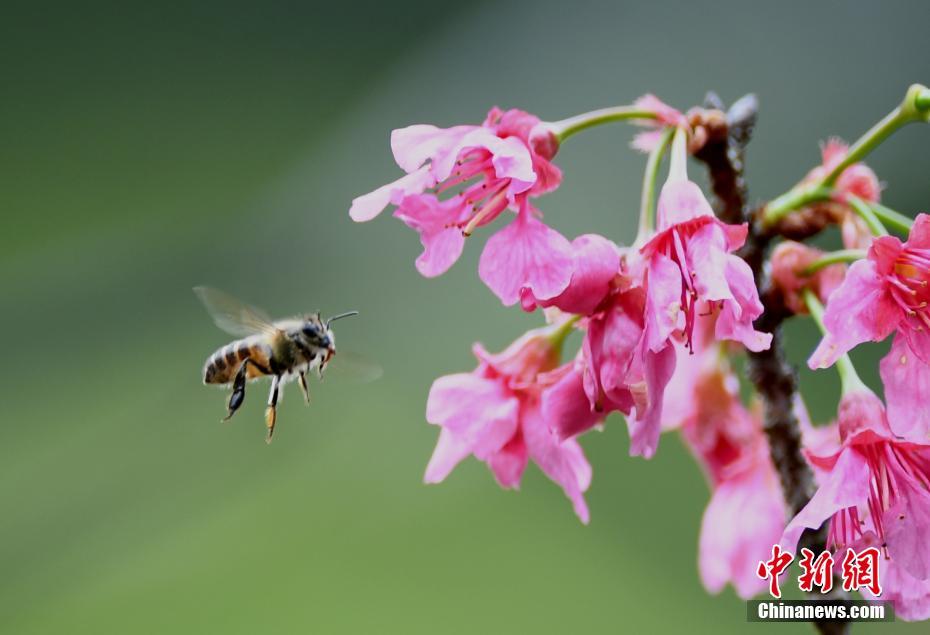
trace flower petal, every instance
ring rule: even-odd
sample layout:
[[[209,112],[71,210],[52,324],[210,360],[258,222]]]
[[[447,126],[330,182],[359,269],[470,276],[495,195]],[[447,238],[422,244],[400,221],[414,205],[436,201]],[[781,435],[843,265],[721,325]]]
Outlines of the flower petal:
[[[419,196],[411,196],[404,199],[393,215],[419,233],[424,250],[415,262],[418,270],[424,277],[435,277],[447,271],[459,258],[463,250],[465,239],[457,224],[461,219],[463,212],[461,203],[456,199],[440,201],[432,194],[424,194]]]
[[[726,251],[725,237],[720,227],[715,223],[707,223],[696,232],[687,242],[686,247],[688,260],[694,273],[695,285],[696,290],[703,299],[713,301],[729,300],[733,298],[727,278],[727,263],[728,255]]]
[[[868,260],[874,263],[876,271],[882,276],[892,274],[895,268],[896,262],[905,246],[900,239],[895,236],[886,235],[875,238],[872,241],[868,251]]]
[[[914,315],[904,315],[902,320],[898,327],[906,339],[910,350],[921,360],[926,364],[930,364],[930,329],[928,329],[920,316]]]
[[[646,154],[650,153],[657,148],[663,135],[663,129],[656,129],[652,130],[647,130],[636,133],[630,145],[634,149]]]
[[[424,482],[429,484],[442,482],[459,462],[471,454],[471,448],[468,443],[456,437],[450,430],[443,428],[440,432],[439,438],[424,475]]]
[[[845,158],[848,153],[848,144],[838,137],[831,137],[825,142],[821,142],[821,151],[823,168],[831,170],[835,167]]]
[[[520,299],[521,290],[527,288],[536,298],[547,300],[563,292],[570,282],[573,267],[571,244],[560,234],[532,216],[528,207],[524,207],[515,220],[488,240],[479,262],[479,276],[507,307],[514,304]]]
[[[493,167],[498,178],[509,178],[513,180],[510,189],[513,194],[522,192],[530,188],[536,179],[531,155],[529,149],[523,141],[516,137],[500,138],[492,130],[482,127],[474,127],[450,145],[434,156],[431,167],[432,173],[438,182],[446,180],[452,173],[460,156],[468,150],[482,149],[490,153]]]
[[[703,388],[709,373],[717,377],[726,376],[719,364],[719,348],[715,344],[713,338],[713,320],[698,321],[692,342],[693,346],[693,353],[687,347],[675,346],[676,356],[675,371],[669,382],[664,398],[662,421],[662,431],[678,429],[701,410],[703,396],[698,396],[698,391]],[[725,378],[718,386],[722,386],[725,393],[727,386]]]
[[[930,494],[916,481],[910,482],[902,480],[897,502],[884,513],[885,535],[889,556],[911,575],[920,580],[930,580],[930,542],[926,539],[930,530]]]
[[[699,569],[702,582],[708,591],[715,594],[720,592],[727,583],[731,583],[741,598],[749,599],[763,589],[767,583],[755,574],[756,564],[767,559],[771,552],[771,547],[779,540],[785,523],[785,506],[774,474],[767,474],[763,467],[722,482],[715,488],[702,520],[699,544]]]
[[[650,350],[657,351],[665,346],[671,333],[678,328],[681,321],[681,294],[682,286],[681,271],[674,261],[658,251],[649,259],[647,276],[648,290],[645,318],[646,344]]]
[[[529,455],[545,474],[562,488],[568,498],[572,501],[575,512],[584,524],[589,523],[589,511],[583,496],[591,481],[592,470],[580,446],[574,439],[560,442],[546,423],[538,408],[529,408],[523,420],[523,433]]]
[[[546,307],[554,306],[568,313],[587,315],[593,312],[609,293],[611,283],[620,270],[620,255],[615,244],[602,236],[594,234],[587,234],[575,238],[571,244],[573,252],[573,272],[568,286],[563,292],[549,300],[538,301],[529,293],[523,294],[521,301],[524,309],[531,311],[538,305]]]
[[[617,302],[604,316],[600,343],[599,377],[603,389],[608,396],[615,399],[629,388],[631,369],[634,365],[635,356],[642,354],[643,327],[640,316],[630,310],[627,303]]]
[[[356,222],[363,222],[371,220],[376,217],[390,204],[399,205],[404,198],[410,195],[420,194],[426,189],[435,185],[435,181],[429,171],[429,167],[425,167],[408,174],[367,194],[358,197],[353,200],[349,213],[351,218]]]
[[[459,373],[438,378],[432,385],[427,402],[426,418],[428,422],[439,425],[448,430],[478,458],[483,460],[492,453],[497,451],[514,436],[518,423],[519,401],[506,388],[502,382],[477,376],[471,373]]]
[[[397,164],[408,173],[418,170],[426,161],[433,159],[437,156],[447,154],[465,134],[479,127],[470,125],[462,125],[444,129],[429,124],[417,124],[394,130],[391,135],[391,147]]]
[[[881,186],[877,176],[874,171],[863,163],[856,163],[846,168],[841,174],[836,183],[836,189],[844,199],[847,195],[853,195],[869,202],[877,202],[881,195]]]
[[[644,377],[646,385],[648,404],[642,413],[637,406],[636,418],[627,418],[631,442],[630,451],[631,456],[641,456],[648,459],[652,457],[657,449],[661,428],[662,406],[666,387],[674,372],[676,355],[673,346],[669,345],[659,352],[645,351],[643,362]]]
[[[635,100],[634,104],[637,109],[652,111],[656,116],[656,120],[639,120],[636,122],[648,125],[662,124],[670,126],[681,126],[687,124],[687,120],[681,112],[674,108],[666,104],[653,94],[649,93],[640,97]]]
[[[543,391],[541,405],[543,417],[558,439],[563,440],[573,437],[590,429],[603,420],[603,414],[594,411],[585,391],[583,383],[583,373],[578,363],[570,362],[572,368],[554,384]]]
[[[907,245],[912,248],[926,248],[930,247],[930,215],[923,213],[919,213],[916,217],[908,236]]]
[[[661,191],[657,206],[657,228],[660,232],[676,224],[686,222],[702,216],[714,217],[712,207],[697,184],[688,180],[676,180],[667,181]]]
[[[894,339],[890,351],[880,362],[880,371],[885,390],[888,422],[893,432],[898,436],[904,437],[910,440],[927,442],[930,438],[930,401],[927,397],[930,393],[930,366],[915,355],[911,350],[905,337],[899,333]]]
[[[840,455],[833,469],[824,479],[820,486],[806,506],[789,522],[779,542],[782,548],[793,553],[804,530],[808,528],[818,528],[840,510],[857,506],[868,499],[870,474],[868,464],[864,458],[854,449],[846,448]]]
[[[922,621],[930,618],[930,580],[918,580],[911,575],[895,560],[882,558],[881,563],[881,577],[882,593],[880,597],[876,597],[865,588],[861,590],[865,598],[894,602],[895,619],[908,621]],[[866,534],[872,539],[864,546],[882,547],[872,531]]]
[[[751,269],[745,261],[734,255],[728,255],[726,262],[726,279],[734,299],[724,301],[722,310],[717,319],[715,330],[715,337],[720,340],[724,339],[741,342],[748,350],[755,352],[768,349],[772,340],[772,334],[757,331],[753,326],[753,321],[762,314],[763,310]]]
[[[529,150],[523,141],[516,137],[509,137],[505,139],[498,139],[496,143],[489,145],[487,149],[492,153],[492,163],[495,169],[495,175],[501,179],[510,179],[511,183],[509,189],[512,194],[519,194],[531,188],[536,181],[537,177]]]
[[[492,454],[487,458],[487,464],[501,487],[515,489],[519,487],[520,481],[527,464],[528,456],[526,445],[521,434],[517,434],[503,447],[499,451]]]
[[[824,315],[824,322],[828,332],[808,361],[810,369],[828,368],[842,355],[858,344],[867,341],[880,341],[889,335],[896,327],[900,319],[900,311],[885,291],[883,283],[871,259],[864,259],[851,264],[843,283],[830,295]]]

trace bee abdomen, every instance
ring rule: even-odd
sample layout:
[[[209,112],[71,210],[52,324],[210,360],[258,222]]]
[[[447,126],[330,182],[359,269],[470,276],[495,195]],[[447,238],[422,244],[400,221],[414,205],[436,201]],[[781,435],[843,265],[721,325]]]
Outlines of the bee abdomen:
[[[213,353],[207,361],[204,367],[203,380],[205,384],[223,384],[232,381],[242,362],[247,358],[251,358],[260,365],[264,367],[264,351],[248,342],[240,340],[227,345]],[[255,376],[256,372],[250,367],[249,376]]]

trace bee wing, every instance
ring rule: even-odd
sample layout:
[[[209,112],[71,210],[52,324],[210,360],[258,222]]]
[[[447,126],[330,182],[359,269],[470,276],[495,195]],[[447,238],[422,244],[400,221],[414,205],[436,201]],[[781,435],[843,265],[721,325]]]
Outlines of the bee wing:
[[[380,378],[383,374],[383,368],[376,362],[366,357],[351,351],[344,351],[340,349],[326,367],[325,376],[332,376],[340,382],[359,383],[370,383]]]
[[[247,304],[226,293],[210,287],[199,286],[192,289],[205,306],[219,328],[232,335],[241,336],[274,332],[275,328],[270,317],[262,310]]]

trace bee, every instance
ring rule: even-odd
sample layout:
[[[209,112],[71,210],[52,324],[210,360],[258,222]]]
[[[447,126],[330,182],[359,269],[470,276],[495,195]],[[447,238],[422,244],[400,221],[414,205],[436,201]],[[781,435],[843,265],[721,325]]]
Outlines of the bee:
[[[267,432],[266,442],[271,442],[275,428],[277,403],[287,382],[297,378],[306,402],[311,403],[306,376],[314,371],[322,381],[324,370],[336,354],[335,339],[331,326],[334,321],[347,317],[358,315],[358,311],[345,312],[323,320],[318,312],[288,319],[272,321],[264,311],[246,304],[219,290],[200,286],[193,289],[210,313],[218,327],[230,334],[241,337],[214,352],[206,361],[203,370],[203,384],[231,385],[232,389],[227,404],[228,411],[223,421],[229,420],[244,402],[246,383],[264,376],[271,376],[271,386],[265,417]]]

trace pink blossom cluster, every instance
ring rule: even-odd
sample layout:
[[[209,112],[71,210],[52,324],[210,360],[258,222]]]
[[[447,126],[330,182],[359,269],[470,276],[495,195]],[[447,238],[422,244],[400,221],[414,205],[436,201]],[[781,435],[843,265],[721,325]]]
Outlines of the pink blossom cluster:
[[[349,214],[356,221],[370,221],[391,205],[395,216],[418,233],[424,249],[415,264],[424,277],[440,276],[458,260],[470,235],[488,233],[478,268],[479,277],[504,304],[544,313],[548,325],[527,332],[498,354],[475,344],[476,369],[438,378],[429,392],[425,418],[441,430],[424,480],[440,483],[467,456],[483,461],[503,488],[517,488],[530,460],[562,488],[583,524],[590,520],[584,494],[591,484],[592,470],[577,437],[603,425],[612,411],[626,417],[632,456],[653,457],[663,432],[677,431],[704,472],[711,491],[700,534],[699,567],[704,587],[716,594],[729,582],[741,597],[751,597],[766,588],[754,571],[776,543],[793,550],[803,530],[829,522],[830,548],[877,546],[885,553],[885,587],[902,618],[930,617],[930,491],[930,379],[930,216],[919,215],[906,242],[890,236],[875,237],[851,210],[841,222],[846,247],[868,248],[868,256],[847,268],[842,263],[806,272],[824,254],[803,244],[785,240],[769,259],[772,284],[790,313],[806,314],[805,289],[826,302],[824,339],[809,360],[812,368],[828,367],[859,343],[894,337],[891,351],[881,364],[888,409],[866,388],[843,395],[837,423],[829,427],[811,427],[800,399],[795,411],[805,427],[806,457],[818,478],[819,490],[804,509],[792,519],[771,454],[758,400],[743,398],[732,359],[769,349],[773,337],[753,325],[764,312],[754,272],[738,252],[747,240],[748,226],[720,220],[699,186],[687,176],[689,117],[648,95],[635,106],[652,114],[633,146],[647,153],[663,152],[663,142],[672,134],[668,173],[657,199],[653,223],[642,226],[634,244],[626,247],[595,233],[569,239],[544,222],[535,201],[560,186],[563,172],[553,163],[561,141],[555,126],[521,110],[492,109],[481,125],[414,125],[392,132],[391,147],[404,176],[354,200]],[[831,191],[832,202],[846,210],[851,196],[875,203],[881,194],[877,177],[865,164],[854,163],[842,173]],[[846,157],[847,147],[834,139],[823,147],[823,161],[801,183],[817,183]],[[581,345],[574,354],[563,354],[568,333],[581,331]]]
[[[926,396],[930,381],[930,313],[927,309],[930,274],[930,216],[919,213],[906,241],[887,235],[872,239],[866,257],[852,264],[839,286],[830,294],[823,318],[826,334],[808,361],[811,368],[828,367],[857,345],[869,341],[882,341],[893,334],[892,346],[879,365],[888,407],[871,391],[863,386],[842,397],[834,427],[835,447],[812,449],[807,456],[820,473],[820,488],[807,506],[787,526],[782,544],[796,544],[802,530],[829,521],[830,542],[838,549],[876,547],[884,553],[885,578],[883,599],[894,600],[897,616],[915,621],[930,618],[930,543],[925,539],[930,528],[930,410]]]

